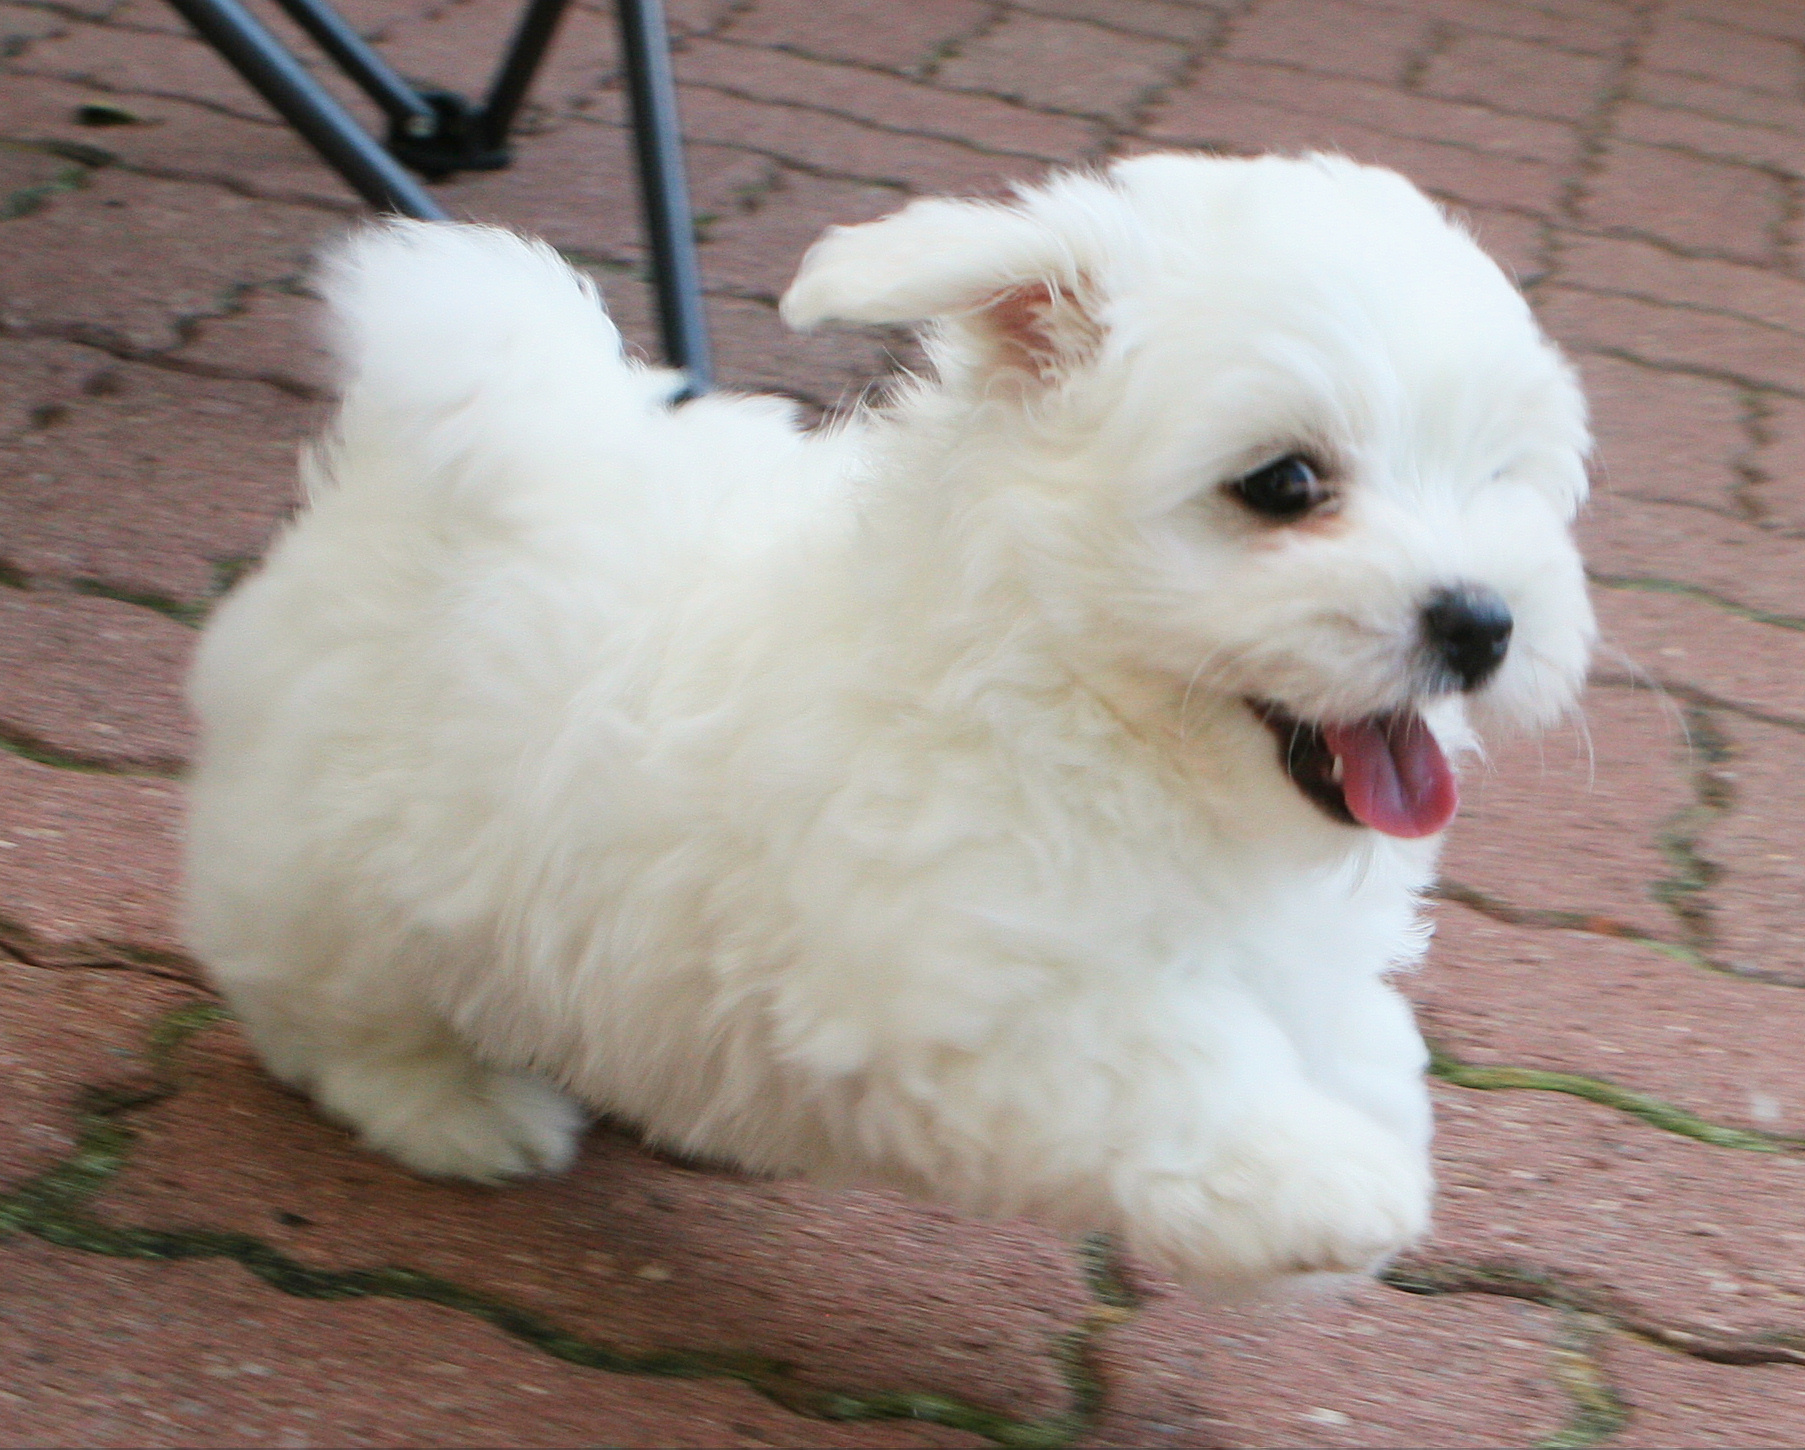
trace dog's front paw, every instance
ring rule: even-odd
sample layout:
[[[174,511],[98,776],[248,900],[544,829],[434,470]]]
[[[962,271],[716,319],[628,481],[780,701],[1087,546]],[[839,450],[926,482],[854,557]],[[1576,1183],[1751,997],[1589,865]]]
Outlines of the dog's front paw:
[[[1207,1165],[1186,1176],[1163,1174],[1146,1182],[1127,1227],[1129,1243],[1198,1291],[1215,1296],[1242,1293],[1273,1280],[1309,1273],[1366,1273],[1422,1236],[1429,1226],[1432,1182],[1426,1150],[1404,1142],[1354,1112],[1337,1109],[1314,1121],[1269,1123],[1219,1146]]]
[[[587,1117],[575,1103],[535,1076],[489,1069],[450,1054],[398,1062],[342,1064],[321,1074],[316,1094],[323,1109],[358,1129],[366,1144],[421,1174],[489,1182],[566,1168],[572,1159]]]

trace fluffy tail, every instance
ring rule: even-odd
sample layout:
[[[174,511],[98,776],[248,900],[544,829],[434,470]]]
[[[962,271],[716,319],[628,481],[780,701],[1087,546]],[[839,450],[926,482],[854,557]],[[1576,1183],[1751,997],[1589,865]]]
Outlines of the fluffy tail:
[[[340,422],[340,449],[379,453],[413,476],[482,480],[492,489],[507,475],[544,467],[569,444],[594,449],[599,433],[667,399],[678,383],[675,375],[631,365],[592,283],[569,267],[549,246],[494,227],[393,220],[358,232],[324,258],[315,279],[330,309],[330,338],[339,363],[344,404]]]

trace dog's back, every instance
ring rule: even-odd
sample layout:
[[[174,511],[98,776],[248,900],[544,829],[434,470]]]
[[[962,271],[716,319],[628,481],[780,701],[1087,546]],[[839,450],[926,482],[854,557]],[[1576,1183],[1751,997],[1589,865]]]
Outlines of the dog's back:
[[[597,529],[580,540],[618,574],[644,573],[648,546],[694,547],[721,534],[744,545],[747,529],[769,538],[789,524],[811,476],[827,476],[798,457],[825,451],[797,430],[792,406],[772,398],[707,397],[673,409],[682,377],[629,359],[592,283],[545,244],[496,228],[393,221],[355,234],[327,257],[317,277],[339,366],[343,404],[332,439],[313,470],[340,492],[402,508],[409,497],[425,502],[436,522],[466,516],[529,530],[546,517],[565,541],[588,520]],[[326,491],[316,483],[309,489],[317,505]]]

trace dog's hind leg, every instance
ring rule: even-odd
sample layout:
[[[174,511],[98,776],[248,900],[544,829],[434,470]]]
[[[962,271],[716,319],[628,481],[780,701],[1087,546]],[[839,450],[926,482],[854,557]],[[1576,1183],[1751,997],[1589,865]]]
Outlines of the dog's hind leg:
[[[366,1143],[419,1173],[487,1181],[565,1168],[573,1158],[584,1121],[582,1110],[543,1079],[529,1073],[502,1070],[478,1062],[454,1042],[400,1056],[343,1058],[321,1065],[312,1092],[323,1111],[355,1128]]]
[[[437,1018],[423,1013],[378,1009],[348,1010],[345,1003],[328,1004],[289,981],[268,992],[249,982],[223,982],[234,1010],[273,1075],[312,1097],[323,1113],[355,1130],[367,1145],[419,1173],[488,1182],[565,1168],[573,1157],[587,1117],[575,1103],[538,1075],[484,1063]]]

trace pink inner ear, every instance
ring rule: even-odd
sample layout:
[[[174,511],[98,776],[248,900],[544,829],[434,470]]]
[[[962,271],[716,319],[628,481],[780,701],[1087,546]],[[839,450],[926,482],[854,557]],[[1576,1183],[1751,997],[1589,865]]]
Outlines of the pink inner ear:
[[[1043,281],[1016,286],[985,304],[983,315],[1003,355],[1003,364],[1043,377],[1051,372],[1059,350],[1052,333],[1054,298],[1051,286]]]
[[[1062,288],[1045,280],[1017,285],[992,297],[977,310],[976,320],[994,348],[996,365],[1046,383],[1084,357],[1099,341],[1099,329],[1079,289]]]

